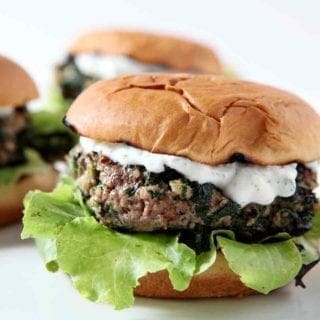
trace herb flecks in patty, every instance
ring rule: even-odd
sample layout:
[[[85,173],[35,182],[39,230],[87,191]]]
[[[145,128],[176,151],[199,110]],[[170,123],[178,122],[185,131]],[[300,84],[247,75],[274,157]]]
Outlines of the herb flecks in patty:
[[[84,196],[88,205],[97,219],[103,224],[118,229],[143,232],[162,231],[196,232],[203,229],[210,230],[226,229],[234,232],[238,240],[249,242],[257,241],[280,232],[286,232],[293,236],[300,236],[311,228],[316,198],[312,191],[316,184],[316,176],[314,172],[298,163],[297,189],[293,196],[287,198],[278,197],[269,205],[249,204],[243,208],[223,194],[220,190],[210,183],[201,184],[187,180],[183,175],[169,168],[159,174],[146,171],[143,166],[122,166],[109,160],[106,156],[93,152],[86,154],[76,148],[70,154],[70,162],[73,168],[73,173]]]

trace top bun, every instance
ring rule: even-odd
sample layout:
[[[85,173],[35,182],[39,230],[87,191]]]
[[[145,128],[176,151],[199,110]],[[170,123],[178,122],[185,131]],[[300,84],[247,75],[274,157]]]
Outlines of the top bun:
[[[20,66],[11,60],[3,56],[0,56],[0,108],[3,106],[19,106],[23,105],[27,102],[38,97],[38,91],[34,82],[28,73]]]
[[[255,83],[207,75],[155,74],[120,77],[112,80],[102,80],[91,86],[76,99],[67,113],[66,122],[81,135],[94,139],[109,142],[124,142],[152,152],[183,156],[195,161],[212,165],[216,165],[228,162],[236,154],[242,154],[248,161],[261,165],[273,165],[294,162],[309,162],[320,158],[320,117],[308,104],[293,94],[268,86]]]
[[[125,55],[145,63],[163,65],[176,71],[222,74],[223,70],[222,66],[216,55],[212,49],[198,43],[174,37],[143,32],[120,30],[101,30],[88,33],[81,36],[75,40],[69,49],[70,54],[88,53],[95,52],[112,55]]]

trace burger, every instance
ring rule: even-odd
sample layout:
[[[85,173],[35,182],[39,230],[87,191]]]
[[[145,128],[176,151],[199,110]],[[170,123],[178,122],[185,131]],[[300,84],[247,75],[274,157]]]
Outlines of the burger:
[[[124,30],[104,29],[83,34],[76,38],[70,46],[67,55],[55,69],[55,83],[48,92],[47,100],[38,114],[33,114],[38,129],[37,148],[52,158],[58,155],[62,156],[76,144],[76,137],[62,127],[61,119],[74,99],[88,86],[101,79],[107,79],[130,73],[181,71],[185,72],[221,74],[229,71],[224,69],[217,55],[213,49],[199,43],[175,37],[144,32]]]
[[[108,79],[130,73],[157,72],[180,71],[184,72],[221,74],[223,71],[222,65],[213,49],[198,43],[170,36],[137,31],[104,29],[87,33],[80,36],[71,44],[68,54],[63,63],[56,67],[56,81],[62,95],[63,101],[71,101],[75,99],[84,88],[96,81],[102,79]]]
[[[26,106],[27,102],[38,97],[38,92],[34,82],[26,72],[17,64],[5,57],[0,56],[0,164],[0,225],[2,225],[16,220],[22,216],[22,202],[25,195],[29,190],[34,189],[49,190],[54,187],[56,180],[56,174],[33,147],[30,139],[31,129],[31,117]]]
[[[320,214],[317,210],[318,202],[314,191],[317,186],[317,169],[320,156],[320,119],[317,113],[304,101],[292,94],[269,86],[211,75],[161,74],[145,74],[100,81],[91,86],[78,97],[67,112],[64,123],[80,136],[79,144],[68,154],[70,174],[62,178],[52,193],[30,192],[25,200],[23,238],[34,237],[50,271],[62,270],[70,276],[75,286],[82,295],[94,301],[113,303],[117,309],[132,306],[135,295],[162,298],[241,297],[256,293],[266,294],[295,280],[297,285],[305,286],[302,277],[320,260],[316,244],[320,235],[319,228]]]

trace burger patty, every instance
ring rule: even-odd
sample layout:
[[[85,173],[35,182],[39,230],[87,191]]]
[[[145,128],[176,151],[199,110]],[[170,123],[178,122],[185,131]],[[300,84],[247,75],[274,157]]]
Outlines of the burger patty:
[[[70,152],[69,159],[74,177],[77,179],[78,185],[88,205],[96,219],[103,224],[116,229],[143,232],[179,230],[184,230],[188,241],[188,232],[198,234],[205,230],[205,234],[209,234],[207,230],[225,229],[234,231],[237,239],[248,242],[257,241],[280,232],[286,232],[293,236],[298,236],[303,234],[311,228],[315,205],[317,201],[312,191],[316,186],[316,173],[299,163],[297,167],[298,174],[296,179],[297,187],[293,197],[278,197],[269,205],[249,204],[243,208],[223,194],[220,190],[210,183],[201,184],[188,180],[175,170],[168,168],[160,174],[148,172],[143,166],[123,166],[113,162],[109,158],[95,152],[85,154],[77,147]]]
[[[56,80],[61,90],[62,95],[64,99],[69,99],[73,100],[87,87],[91,84],[95,82],[100,79],[93,76],[86,75],[82,73],[76,65],[74,57],[71,55],[69,55],[64,63],[56,67]]]
[[[14,108],[13,112],[8,115],[4,116],[0,116],[0,166],[13,165],[25,161],[23,150],[23,146],[25,145],[26,141],[26,137],[30,121],[28,112],[25,107]]]

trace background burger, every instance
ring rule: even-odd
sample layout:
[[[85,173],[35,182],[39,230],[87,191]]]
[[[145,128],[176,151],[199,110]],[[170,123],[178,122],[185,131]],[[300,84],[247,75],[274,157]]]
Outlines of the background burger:
[[[223,73],[223,69],[222,65],[213,49],[201,44],[180,38],[169,36],[137,31],[105,29],[84,34],[77,38],[70,46],[68,55],[63,63],[56,68],[56,80],[62,94],[63,98],[70,101],[76,98],[84,88],[96,81],[102,79],[109,79],[122,75],[132,73],[178,71],[197,73],[206,73],[219,74]]]
[[[33,118],[38,129],[37,148],[44,153],[49,154],[49,150],[53,150],[52,155],[64,155],[76,142],[75,136],[62,125],[61,119],[65,114],[71,103],[82,91],[91,84],[101,79],[107,79],[130,73],[188,71],[186,72],[221,74],[225,71],[217,55],[213,49],[196,42],[170,36],[137,31],[105,29],[86,33],[77,38],[70,46],[67,55],[62,63],[55,68],[55,85],[50,89],[49,94],[41,109]]]
[[[319,236],[319,214],[316,210],[317,200],[313,190],[317,185],[316,162],[320,155],[320,118],[312,108],[299,98],[287,92],[251,82],[226,79],[221,77],[193,75],[158,74],[130,76],[97,82],[79,96],[68,111],[64,122],[81,136],[79,144],[69,154],[70,176],[61,180],[53,193],[33,192],[26,197],[23,236],[36,238],[49,270],[55,271],[59,268],[69,274],[80,293],[91,300],[113,303],[117,309],[132,306],[134,294],[151,297],[180,298],[243,296],[258,292],[266,294],[289,283],[296,278],[297,284],[304,286],[301,278],[320,258],[313,243]]]
[[[26,106],[27,102],[38,97],[38,91],[33,81],[30,77],[22,68],[12,61],[0,55],[0,224],[8,223],[17,219],[22,216],[22,201],[24,196],[29,190],[34,189],[50,190],[54,185],[56,181],[56,173],[42,159],[38,152],[33,148],[31,139],[33,130],[31,124],[31,117]]]

